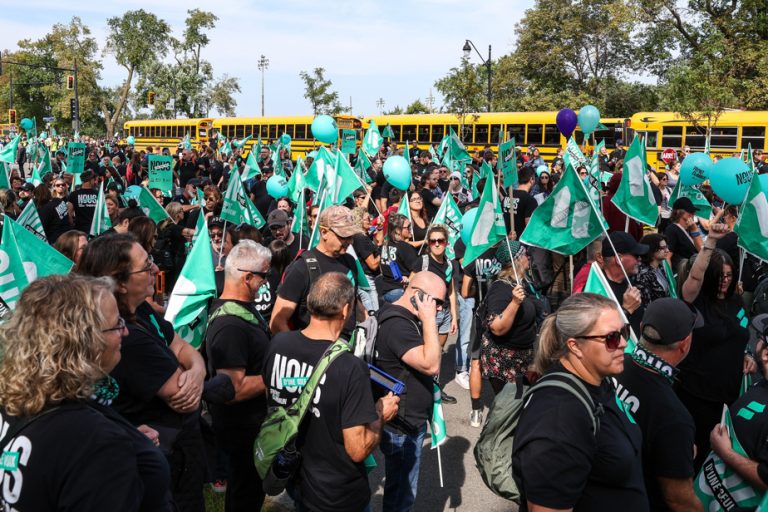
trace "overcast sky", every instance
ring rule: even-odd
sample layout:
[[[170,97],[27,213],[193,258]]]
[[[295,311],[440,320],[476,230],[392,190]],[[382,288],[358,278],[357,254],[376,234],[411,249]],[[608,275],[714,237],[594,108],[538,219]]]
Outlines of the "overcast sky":
[[[199,5],[180,0],[162,0],[153,4],[115,0],[103,2],[75,0],[66,2],[46,0],[5,5],[0,23],[4,49],[16,50],[16,41],[23,38],[40,39],[54,23],[66,23],[76,14],[87,24],[102,48],[107,33],[106,19],[140,7],[168,21],[177,37],[181,35],[187,10],[195,7],[213,12],[219,19],[215,28],[209,32],[211,42],[202,55],[213,64],[216,77],[226,74],[239,77],[242,92],[236,95],[238,116],[260,115],[261,76],[256,63],[262,53],[271,61],[265,76],[265,115],[298,115],[311,113],[298,72],[322,66],[345,106],[352,102],[354,115],[372,115],[378,113],[377,100],[383,98],[386,109],[405,106],[419,97],[425,103],[431,91],[436,109],[443,103],[434,86],[435,80],[445,75],[450,68],[459,64],[465,39],[471,39],[486,59],[489,43],[494,59],[511,51],[514,43],[514,26],[534,0],[423,0],[410,2],[375,0],[333,0],[329,2],[303,0],[250,2],[238,0],[219,0]],[[125,77],[125,70],[117,66],[113,58],[107,54],[104,58],[103,85],[120,84]],[[470,61],[481,63],[474,51]]]

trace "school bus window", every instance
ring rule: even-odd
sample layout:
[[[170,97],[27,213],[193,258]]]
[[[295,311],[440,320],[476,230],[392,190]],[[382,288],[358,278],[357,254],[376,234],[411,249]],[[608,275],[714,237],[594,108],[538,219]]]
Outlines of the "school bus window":
[[[277,130],[277,125],[269,125],[269,129],[268,136],[271,139],[276,139],[278,135]]]
[[[551,145],[560,146],[560,133],[556,125],[545,124],[544,139],[544,145]]]
[[[461,138],[462,135],[459,130],[459,126],[457,125],[447,125],[446,128],[446,134],[450,134],[451,129],[452,129],[454,133],[458,135]]]
[[[662,136],[661,143],[662,147],[666,148],[670,147],[674,148],[678,148],[682,147],[682,136],[683,126],[666,126],[662,128]]]
[[[705,128],[699,128],[692,126],[685,126],[685,144],[693,148],[704,148],[706,139],[705,132]]]
[[[189,127],[190,139],[194,139],[193,140],[197,138],[197,127],[195,126],[191,126]]]
[[[406,142],[404,141],[412,142],[416,140],[417,131],[416,129],[416,125],[403,125],[402,130],[402,135],[400,139],[401,141]]]
[[[401,138],[402,130],[402,126],[400,125],[394,125],[393,124],[392,129],[394,135],[394,139],[395,141],[399,141],[404,140]]]
[[[724,127],[716,126],[711,129],[711,147],[716,148],[721,148],[736,149],[738,145],[738,127]]]
[[[442,139],[444,135],[444,125],[432,125],[432,133],[431,142],[435,143],[439,143]]]
[[[654,148],[658,147],[658,131],[637,131],[637,136],[645,137],[646,143],[646,148]],[[628,141],[623,141],[627,144],[628,144]],[[606,147],[609,147],[606,141]]]
[[[287,133],[292,139],[294,135],[294,125],[290,124],[285,126],[285,133]]]
[[[205,127],[202,127],[198,128],[198,137],[199,139],[206,138],[207,136],[207,128]]]
[[[261,125],[261,135],[263,143],[266,143],[267,140],[269,135],[269,126],[267,125]]]
[[[516,143],[517,144],[521,145],[525,144],[525,125],[521,124],[514,124],[512,125],[507,125],[507,135],[510,139],[514,138]]]
[[[297,124],[299,125],[295,125],[295,129],[294,136],[292,136],[296,139],[302,139],[306,138],[306,125],[302,124]]]
[[[615,133],[616,133],[612,127],[608,127],[607,129],[603,130],[596,130],[594,133],[594,138],[595,144],[599,144],[601,140],[605,141],[605,148],[611,148],[615,146]]]
[[[504,141],[500,140],[499,136],[501,132],[501,124],[491,124],[490,127],[490,144],[497,144]]]
[[[234,128],[234,132],[233,136],[239,139],[244,137],[244,135],[245,129],[243,125],[236,125]]]
[[[584,141],[584,133],[579,130],[575,130],[572,136],[573,136],[574,140],[579,146],[583,145]]]
[[[418,135],[416,140],[419,142],[430,142],[430,125],[420,125],[418,128]]]
[[[483,124],[475,124],[475,135],[474,142],[477,144],[482,144],[484,145],[489,143],[489,125]]]
[[[742,135],[741,148],[746,149],[751,145],[752,149],[763,149],[765,146],[765,139],[766,127],[742,127]]]
[[[543,133],[543,125],[537,124],[528,124],[527,127],[527,134],[526,145],[539,145],[542,143]]]

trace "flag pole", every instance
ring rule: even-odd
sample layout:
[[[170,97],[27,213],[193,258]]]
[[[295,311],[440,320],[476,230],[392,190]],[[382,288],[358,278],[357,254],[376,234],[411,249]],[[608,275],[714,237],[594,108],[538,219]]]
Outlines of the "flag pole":
[[[306,188],[302,188],[300,200],[300,206],[303,210],[302,211],[302,215],[305,216],[307,215],[306,209],[305,192]],[[302,245],[303,235],[303,226],[300,221],[299,242],[299,249]],[[298,172],[301,172],[300,168]]]
[[[569,265],[570,283],[571,295],[573,295],[574,285],[574,270],[573,259],[573,255],[569,255]]]
[[[220,266],[223,254],[223,246],[225,242],[226,238],[227,219],[226,221],[225,219],[222,232],[222,239],[221,244],[218,251],[219,252],[219,256],[217,266]],[[201,213],[202,215],[202,210]]]
[[[510,257],[516,282],[520,285],[520,280],[515,263],[515,258],[511,250],[511,245],[509,239],[509,232],[505,238],[505,239]],[[501,182],[501,173],[496,173],[496,180],[497,190],[504,190]],[[512,205],[511,196],[510,199],[510,213],[513,210]],[[512,223],[511,227],[514,232],[514,221],[512,216]],[[516,238],[521,235],[516,234]]]
[[[740,257],[739,268],[738,279],[737,284],[741,285],[742,283],[742,272],[745,260],[746,252],[743,248],[739,247]]]
[[[625,225],[624,232],[627,233],[628,233],[630,219],[628,215],[625,215]]]
[[[442,464],[441,459],[441,454],[440,447],[438,444],[437,448],[438,462],[439,473],[440,483],[440,487],[442,488],[444,487],[443,478]]]

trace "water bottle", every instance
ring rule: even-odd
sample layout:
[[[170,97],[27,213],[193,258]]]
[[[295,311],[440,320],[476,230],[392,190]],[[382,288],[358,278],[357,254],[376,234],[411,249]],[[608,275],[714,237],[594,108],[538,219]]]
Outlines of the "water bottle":
[[[300,464],[300,455],[292,444],[285,447],[277,454],[268,474],[263,482],[263,489],[266,494],[270,496],[275,496],[281,493],[286,488],[287,484],[296,472]]]

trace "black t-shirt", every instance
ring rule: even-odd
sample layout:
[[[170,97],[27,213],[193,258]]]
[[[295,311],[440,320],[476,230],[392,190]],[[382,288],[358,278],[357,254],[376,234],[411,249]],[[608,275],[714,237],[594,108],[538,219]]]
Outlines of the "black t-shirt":
[[[89,233],[94,214],[96,207],[98,196],[98,189],[87,189],[81,188],[69,194],[68,202],[73,204],[74,210],[74,229]]]
[[[306,421],[298,440],[298,448],[302,456],[298,479],[302,501],[319,512],[354,511],[362,510],[371,498],[364,463],[354,463],[344,448],[343,429],[370,423],[378,418],[371,390],[369,372],[364,362],[350,353],[343,353],[331,364],[317,387],[312,404],[305,417]],[[309,339],[299,331],[278,333],[272,340],[263,370],[269,407],[288,406],[297,399],[303,387],[302,378],[309,378],[315,366],[331,343],[330,341]]]
[[[265,356],[269,346],[269,340],[265,325],[257,325],[232,315],[216,317],[208,327],[205,338],[209,372],[210,376],[216,375],[216,369],[244,369],[246,376],[261,375]],[[209,404],[214,423],[225,427],[259,426],[266,415],[266,397],[262,394],[240,402],[225,404]],[[254,304],[231,300],[245,308],[258,317],[258,313]],[[208,313],[212,314],[226,302],[216,298],[211,305]]]
[[[293,329],[302,329],[309,324],[309,314],[306,308],[306,300],[310,287],[310,274],[304,254],[308,256],[315,255],[321,273],[338,272],[346,275],[357,288],[356,277],[356,267],[355,260],[348,254],[341,255],[337,258],[330,257],[316,250],[302,252],[302,257],[298,258],[287,267],[284,278],[277,291],[278,296],[282,298],[298,304],[291,318]],[[351,333],[356,322],[356,307],[345,326],[345,332]]]
[[[417,271],[422,271],[426,259],[427,266],[426,270],[436,275],[443,280],[446,286],[446,294],[444,298],[446,309],[450,306],[448,301],[450,294],[450,288],[453,277],[453,266],[447,258],[441,263],[429,255],[424,254],[419,257],[419,266]]]
[[[396,264],[399,269],[402,276],[408,276],[413,272],[417,272],[421,270],[421,263],[417,251],[406,241],[399,240],[393,243],[386,244],[382,247],[380,268],[383,277],[382,282],[382,292],[385,293],[391,290],[403,288],[403,283],[395,279],[392,269],[392,265]]]
[[[680,262],[686,260],[697,253],[695,246],[688,232],[684,232],[683,228],[674,223],[671,223],[665,228],[664,233],[669,249],[672,253],[672,261],[671,261],[673,272],[677,272]]]
[[[379,324],[376,346],[376,366],[388,374],[402,381],[405,385],[405,390],[400,396],[398,417],[417,430],[431,418],[433,398],[433,377],[408,366],[402,360],[403,355],[413,348],[422,346],[424,342],[420,329],[418,319],[403,307],[392,304],[383,304],[378,314]],[[391,423],[386,428],[396,428]],[[383,321],[387,317],[392,317]]]
[[[185,187],[188,181],[196,177],[198,173],[198,169],[197,165],[191,161],[181,161],[178,167],[178,172],[180,187],[183,188]]]
[[[270,269],[267,279],[259,289],[255,298],[254,303],[256,309],[268,323],[271,318],[271,315],[277,296],[276,292],[279,286],[282,275]]]
[[[430,223],[426,222],[424,227],[419,226],[415,220],[411,223],[411,228],[414,241],[420,241],[425,240],[429,224]]]
[[[72,229],[68,217],[68,210],[67,203],[63,200],[59,198],[53,198],[37,210],[47,239],[50,244],[54,244],[60,235]]]
[[[291,260],[295,259],[299,253],[301,249],[307,249],[309,241],[307,237],[304,237],[300,240],[299,236],[294,233],[293,239],[291,243],[287,245],[287,250],[290,256]]]
[[[597,435],[593,435],[591,418],[583,404],[566,389],[546,388],[535,392],[523,411],[516,430],[512,457],[514,477],[523,495],[520,510],[527,511],[527,499],[538,505],[556,509],[572,508],[576,512],[584,511],[595,512],[644,512],[649,510],[643,478],[641,461],[642,435],[639,428],[618,403],[613,386],[606,379],[599,387],[584,383],[595,403],[601,403],[604,410]],[[561,365],[555,364],[554,371],[565,371]]]
[[[366,260],[370,255],[378,256],[380,254],[380,250],[366,234],[358,234],[353,237],[352,243],[355,253],[356,254],[365,274],[374,276],[378,274],[378,269],[375,270],[367,265]]]
[[[468,265],[463,265],[463,275],[473,279],[477,286],[475,286],[475,298],[479,298],[478,293],[482,292],[482,297],[486,296],[490,282],[498,275],[502,268],[501,263],[495,258],[496,248],[489,248]],[[463,251],[464,245],[463,241],[459,240],[456,245],[457,257],[460,249]]]
[[[172,410],[157,394],[160,389],[180,366],[176,357],[170,348],[174,335],[172,324],[155,314],[149,304],[144,302],[137,308],[135,320],[127,320],[128,334],[122,341],[120,361],[111,374],[117,380],[120,391],[112,406],[133,425],[149,424],[177,428],[181,428],[185,416]]]
[[[730,406],[730,413],[735,434],[747,454],[748,458],[758,463],[757,472],[761,480],[768,486],[768,414],[764,407],[768,402],[768,381],[761,379],[742,396]],[[759,406],[751,405],[755,403]]]
[[[422,195],[424,208],[426,208],[428,217],[430,220],[434,218],[436,214],[439,209],[439,205],[437,206],[432,203],[435,198],[443,198],[444,195],[439,187],[434,189],[424,188],[420,191],[421,197]]]
[[[700,293],[694,304],[704,318],[704,325],[700,328],[694,329],[690,353],[679,365],[679,384],[682,389],[695,396],[708,401],[729,404],[735,401],[738,396],[743,370],[743,360],[745,348],[749,339],[748,322],[740,295],[735,295],[725,300],[712,300],[704,297],[704,293]]]
[[[506,334],[496,335],[488,330],[488,335],[491,340],[501,346],[524,349],[532,348],[536,335],[536,308],[532,300],[526,298],[518,308],[511,328]],[[513,288],[508,282],[501,280],[496,280],[490,286],[487,297],[487,316],[501,314],[512,301],[513,293]]]
[[[254,205],[264,218],[266,219],[268,215],[270,205],[272,204],[273,198],[268,195],[266,188],[266,180],[259,180],[252,186],[251,192],[253,195],[253,201]]]
[[[523,190],[518,189],[513,191],[512,205],[514,216],[514,229],[516,232],[518,237],[520,237],[526,225],[526,219],[530,218],[538,205],[538,203],[534,197],[529,193]]]
[[[650,504],[652,510],[668,510],[657,478],[686,479],[694,476],[693,458],[695,431],[695,425],[690,414],[675,394],[671,384],[665,377],[654,371],[649,370],[634,362],[630,355],[624,355],[624,372],[613,379],[617,389],[617,395],[626,405],[642,431],[643,437],[643,471]]]
[[[2,449],[19,453],[17,472],[5,471],[0,498],[0,505],[13,507],[9,510],[41,512],[67,510],[82,512],[156,510],[170,510],[159,504],[166,495],[170,482],[168,465],[161,453],[153,447],[148,439],[117,416],[109,416],[85,403],[65,403],[60,409],[43,415],[21,431]],[[0,426],[4,432],[19,421],[18,417],[8,415],[3,411]]]

